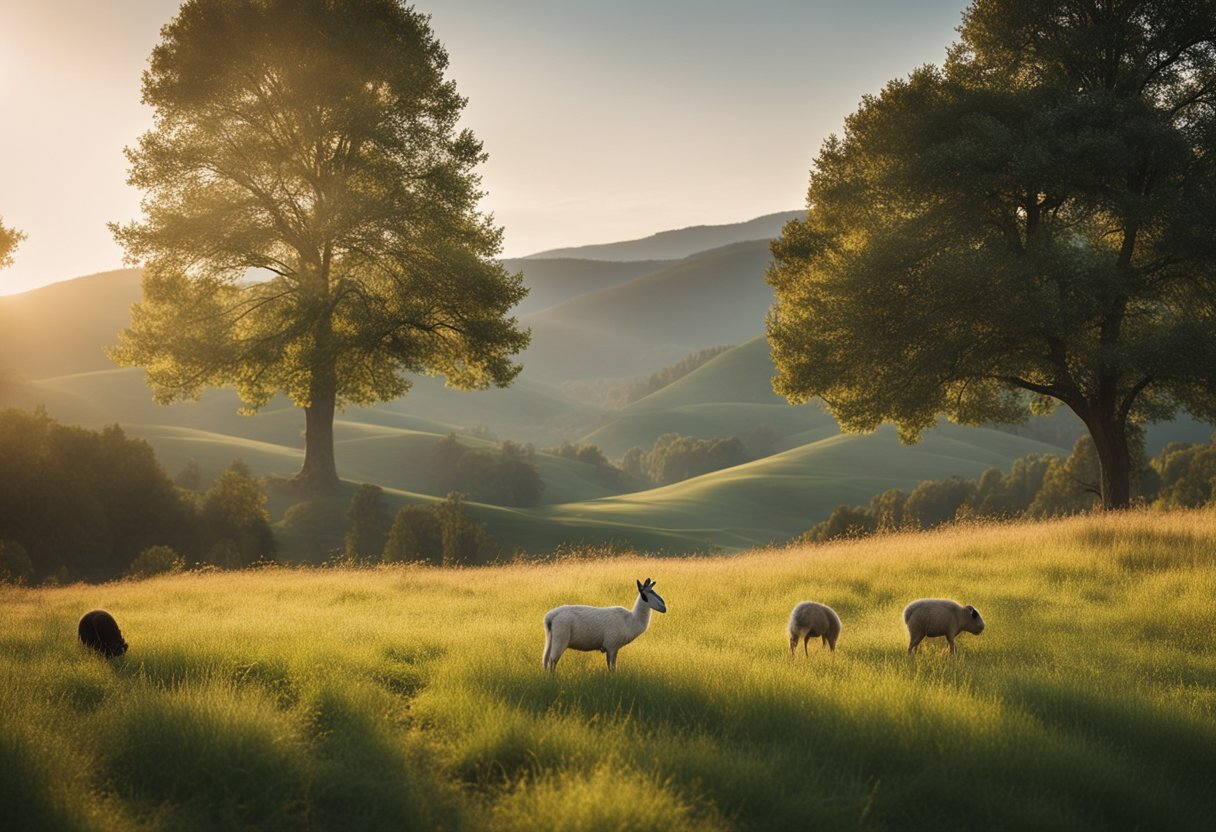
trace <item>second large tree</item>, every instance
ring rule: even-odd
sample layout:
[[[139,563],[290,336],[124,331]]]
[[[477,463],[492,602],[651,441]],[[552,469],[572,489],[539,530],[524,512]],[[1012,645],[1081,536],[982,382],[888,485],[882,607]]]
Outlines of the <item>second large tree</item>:
[[[398,398],[410,388],[408,373],[438,373],[462,389],[509,384],[521,368],[510,360],[529,340],[508,312],[524,297],[521,276],[509,274],[493,259],[501,248],[501,231],[478,211],[479,179],[474,168],[486,158],[479,140],[456,124],[465,102],[444,75],[448,58],[423,17],[395,0],[188,0],[164,31],[143,79],[143,101],[154,109],[156,125],[129,150],[130,183],[144,190],[143,220],[113,228],[129,259],[145,265],[144,295],[111,355],[122,364],[144,366],[158,402],[195,398],[205,386],[235,385],[249,411],[263,407],[278,391],[288,394],[306,413],[306,453],[298,480],[310,488],[328,488],[337,482],[332,426],[336,408]]]
[[[943,414],[963,423],[1016,420],[1031,406],[1067,405],[1089,428],[1101,462],[1104,505],[1128,506],[1131,455],[1140,424],[1185,410],[1205,420],[1216,420],[1216,33],[1216,2],[1035,0],[975,0],[964,17],[961,37],[944,68],[925,67],[866,100],[847,122],[844,136],[825,143],[811,176],[806,219],[786,226],[768,275],[778,297],[767,321],[782,393],[796,400],[820,394],[844,427],[865,431],[889,420],[911,440]]]

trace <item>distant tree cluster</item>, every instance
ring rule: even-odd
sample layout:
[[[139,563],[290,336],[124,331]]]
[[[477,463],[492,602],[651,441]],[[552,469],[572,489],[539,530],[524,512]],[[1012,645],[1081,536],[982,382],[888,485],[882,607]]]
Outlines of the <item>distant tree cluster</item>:
[[[677,482],[747,462],[751,458],[744,443],[736,437],[725,439],[700,439],[667,432],[657,438],[651,449],[647,450],[640,447],[631,448],[622,459],[621,468],[626,474],[651,485],[659,486]]]
[[[565,391],[576,397],[610,409],[621,409],[677,381],[719,355],[733,348],[731,344],[706,348],[690,354],[676,363],[648,375],[622,381],[604,379],[592,381],[580,381],[568,382],[562,385]]]
[[[495,558],[499,550],[496,542],[483,525],[473,521],[466,513],[463,494],[450,492],[444,502],[430,506],[406,505],[391,516],[382,488],[371,484],[362,484],[349,502],[342,560],[346,563],[392,562],[422,562],[446,566],[485,563]]]
[[[535,460],[535,449],[530,445],[522,445],[508,440],[501,443],[497,451],[481,448],[472,448],[461,444],[453,433],[439,440],[434,456],[431,477],[435,493],[461,492],[476,501],[497,505],[521,507],[538,505],[545,487]]]
[[[903,528],[930,528],[961,518],[1042,518],[1088,512],[1101,506],[1101,467],[1091,436],[1080,437],[1067,458],[1049,454],[1032,454],[1014,461],[1008,474],[991,467],[976,480],[957,476],[922,482],[909,493],[893,488],[875,496],[868,507],[842,505],[800,537],[804,541],[817,542]],[[1216,500],[1216,437],[1209,444],[1169,443],[1158,456],[1146,461],[1142,450],[1138,454],[1139,462],[1132,483],[1133,496],[1139,503],[1161,508],[1194,508]]]
[[[275,544],[265,507],[265,495],[242,463],[234,463],[206,493],[192,493],[176,487],[158,463],[148,443],[127,437],[116,424],[97,431],[58,424],[43,411],[30,412],[11,409],[0,411],[0,580],[27,582],[107,580],[130,573],[147,574],[170,569],[187,558],[226,568],[243,566],[275,555]]]
[[[559,446],[544,449],[545,453],[591,466],[595,469],[596,476],[602,485],[611,488],[620,488],[626,486],[626,478],[624,472],[619,468],[613,465],[601,448],[595,445],[587,445],[567,442],[563,442]]]

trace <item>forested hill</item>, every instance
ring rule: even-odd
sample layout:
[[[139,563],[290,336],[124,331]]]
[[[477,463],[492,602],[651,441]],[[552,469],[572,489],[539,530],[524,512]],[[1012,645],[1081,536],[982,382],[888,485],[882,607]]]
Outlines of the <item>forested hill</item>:
[[[661,260],[680,259],[701,252],[739,242],[775,238],[779,235],[784,224],[792,219],[803,215],[805,211],[785,211],[760,217],[747,222],[724,225],[706,225],[662,232],[640,239],[549,250],[530,255],[527,259],[573,258],[612,261]]]

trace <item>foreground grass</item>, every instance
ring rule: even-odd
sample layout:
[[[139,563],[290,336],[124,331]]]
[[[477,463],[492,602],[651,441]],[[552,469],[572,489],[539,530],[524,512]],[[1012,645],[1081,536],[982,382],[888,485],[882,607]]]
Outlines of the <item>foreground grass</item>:
[[[990,829],[1207,828],[1216,804],[1216,512],[1127,516],[901,535],[815,549],[761,551],[737,557],[656,561],[641,558],[452,571],[406,568],[360,571],[295,570],[185,575],[139,583],[0,590],[0,810],[6,829],[664,829],[920,828],[931,824]],[[541,614],[558,603],[632,604],[634,578],[654,577],[671,610],[621,654],[618,673],[608,675],[601,654],[567,653],[553,678],[540,670]],[[952,597],[978,606],[989,625],[982,637],[963,636],[954,660],[935,639],[908,659],[900,613],[907,600],[927,595]],[[845,622],[837,652],[788,659],[783,624],[794,603],[808,598],[832,604]],[[77,616],[96,606],[115,613],[132,651],[112,663],[87,654],[74,639]]]

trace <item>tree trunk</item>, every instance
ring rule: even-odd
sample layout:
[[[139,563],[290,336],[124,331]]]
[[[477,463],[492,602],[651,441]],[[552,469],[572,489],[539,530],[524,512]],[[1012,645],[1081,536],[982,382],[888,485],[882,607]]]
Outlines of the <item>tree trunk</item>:
[[[305,455],[303,466],[293,480],[310,492],[321,492],[334,489],[338,483],[334,446],[333,424],[335,409],[335,396],[332,387],[327,395],[318,391],[314,380],[312,402],[305,408],[306,422]]]
[[[336,470],[333,427],[337,394],[336,351],[328,277],[328,258],[324,257],[318,268],[312,290],[316,292],[317,315],[313,322],[313,334],[309,402],[305,408],[306,420],[305,455],[303,466],[294,481],[308,492],[324,492],[334,490],[339,482]]]
[[[1113,418],[1092,417],[1084,420],[1093,439],[1101,470],[1101,496],[1103,509],[1127,509],[1130,504],[1130,484],[1131,462],[1125,423]]]
[[[314,325],[315,350],[311,374],[309,403],[305,408],[306,419],[305,458],[302,468],[295,478],[296,483],[311,492],[323,492],[333,490],[338,484],[334,446],[333,424],[336,406],[337,378],[332,346],[333,336],[331,318],[324,314]]]

